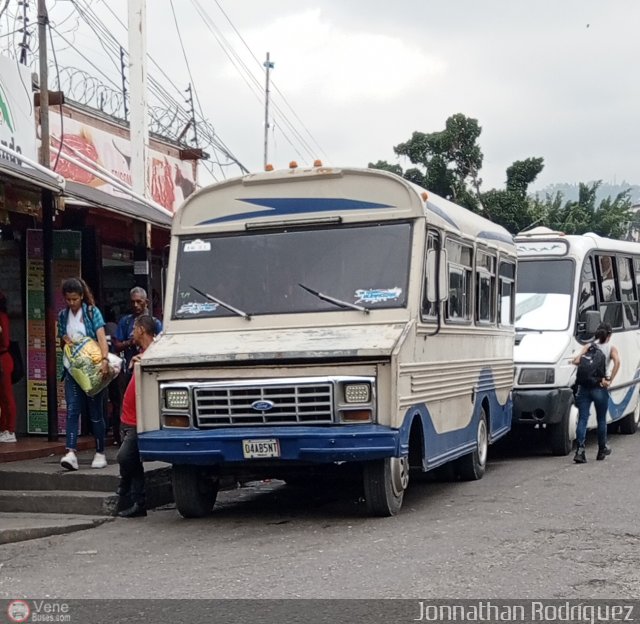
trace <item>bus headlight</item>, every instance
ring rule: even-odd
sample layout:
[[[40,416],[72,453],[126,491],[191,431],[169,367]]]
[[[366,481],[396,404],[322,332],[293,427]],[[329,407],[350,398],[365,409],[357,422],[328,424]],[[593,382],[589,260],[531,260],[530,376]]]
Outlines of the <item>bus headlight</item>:
[[[346,403],[354,404],[355,403],[369,403],[371,399],[371,388],[369,384],[363,383],[356,384],[345,384],[344,389],[344,395]]]
[[[189,408],[190,402],[189,391],[185,388],[171,388],[164,391],[164,403],[167,409],[186,410]]]
[[[520,373],[518,383],[521,385],[536,385],[553,384],[555,380],[555,372],[553,368],[523,368]]]

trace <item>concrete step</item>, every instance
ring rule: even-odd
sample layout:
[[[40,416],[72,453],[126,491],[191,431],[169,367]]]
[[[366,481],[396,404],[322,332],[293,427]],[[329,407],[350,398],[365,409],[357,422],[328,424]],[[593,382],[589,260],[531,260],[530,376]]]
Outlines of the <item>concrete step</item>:
[[[102,492],[50,490],[34,490],[26,491],[0,490],[0,512],[25,513],[41,513],[104,516],[114,515],[118,497],[113,493]]]
[[[0,545],[55,535],[59,535],[92,528],[114,519],[104,516],[72,515],[68,514],[12,513],[0,513]]]
[[[114,514],[117,502],[116,491],[119,481],[119,467],[116,460],[117,449],[111,448],[107,450],[108,466],[103,469],[92,469],[90,465],[93,457],[93,451],[78,453],[79,471],[67,471],[59,466],[59,457],[54,456],[0,464],[0,512],[25,512],[75,514],[108,516]],[[159,462],[144,463],[147,504],[150,509],[173,501],[170,465]]]

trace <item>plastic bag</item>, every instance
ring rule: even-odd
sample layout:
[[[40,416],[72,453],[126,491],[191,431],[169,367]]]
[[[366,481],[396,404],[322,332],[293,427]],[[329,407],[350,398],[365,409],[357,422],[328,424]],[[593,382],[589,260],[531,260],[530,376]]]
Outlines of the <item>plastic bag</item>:
[[[104,376],[101,369],[102,355],[98,342],[88,337],[84,337],[79,340],[65,346],[63,353],[63,365],[82,390],[89,396],[95,396],[120,374],[123,360],[113,353],[108,353],[108,373]]]

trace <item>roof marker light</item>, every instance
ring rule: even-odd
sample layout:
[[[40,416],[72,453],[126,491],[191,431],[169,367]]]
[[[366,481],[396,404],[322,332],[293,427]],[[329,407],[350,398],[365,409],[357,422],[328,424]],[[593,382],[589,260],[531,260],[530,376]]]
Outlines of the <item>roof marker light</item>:
[[[296,161],[291,161],[289,164],[289,168],[294,169],[298,167],[298,165]]]
[[[271,164],[266,164],[264,168],[265,171],[268,172],[269,172],[274,170],[274,166]]]
[[[322,167],[323,165],[321,160],[319,159],[315,159],[313,165],[315,167]]]
[[[428,198],[428,193],[425,191],[424,190],[421,194],[421,197],[424,202],[427,202]]]

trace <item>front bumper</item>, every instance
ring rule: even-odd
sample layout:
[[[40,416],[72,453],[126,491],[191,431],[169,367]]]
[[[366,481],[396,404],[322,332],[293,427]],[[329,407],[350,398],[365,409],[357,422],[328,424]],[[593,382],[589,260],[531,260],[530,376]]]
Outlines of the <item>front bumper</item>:
[[[293,461],[311,463],[324,463],[361,461],[400,456],[400,431],[378,425],[350,425],[324,427],[283,427],[223,428],[212,430],[184,430],[168,429],[138,434],[138,442],[141,458],[146,461],[163,461],[175,464],[218,465],[230,462],[242,462],[250,465],[257,460],[244,458],[241,442],[246,439],[279,439],[280,457],[269,460],[274,462]]]
[[[533,389],[529,390],[513,389],[513,410],[512,425],[554,424],[559,423],[567,412],[574,401],[572,388],[555,388],[551,389]]]

